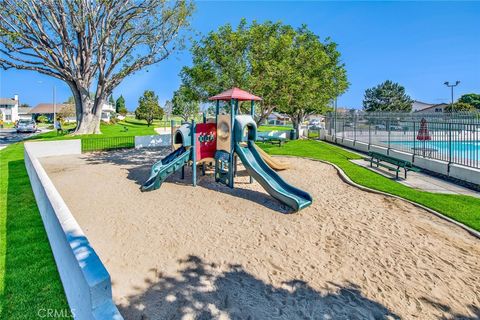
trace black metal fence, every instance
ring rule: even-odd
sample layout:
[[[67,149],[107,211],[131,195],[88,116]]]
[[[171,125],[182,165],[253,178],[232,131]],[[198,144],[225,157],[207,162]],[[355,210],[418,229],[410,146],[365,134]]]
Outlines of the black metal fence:
[[[82,152],[102,151],[107,150],[119,149],[128,148],[135,148],[135,136],[122,136],[120,137],[96,138],[89,138],[81,140],[81,146]]]
[[[407,113],[365,113],[354,112],[340,115],[329,114],[326,119],[326,133],[338,139],[347,139],[414,154],[428,158],[436,159],[471,167],[480,168],[480,113],[476,112],[470,113],[437,113],[433,114]]]

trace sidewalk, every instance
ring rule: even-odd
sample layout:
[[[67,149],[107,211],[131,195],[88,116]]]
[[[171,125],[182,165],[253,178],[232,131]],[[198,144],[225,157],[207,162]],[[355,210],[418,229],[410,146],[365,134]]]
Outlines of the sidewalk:
[[[399,175],[400,179],[397,182],[412,188],[434,193],[452,194],[473,196],[474,197],[480,198],[480,192],[475,191],[441,179],[419,172],[420,173],[409,171],[406,180],[403,179],[403,170]],[[351,160],[352,162],[389,178],[396,178],[394,173],[382,168],[370,167],[370,163],[362,159],[358,160]]]

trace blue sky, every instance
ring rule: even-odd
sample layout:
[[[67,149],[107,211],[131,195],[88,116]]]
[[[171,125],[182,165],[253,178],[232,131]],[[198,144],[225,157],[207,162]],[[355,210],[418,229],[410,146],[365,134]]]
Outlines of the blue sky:
[[[215,2],[197,1],[197,7],[192,19],[192,28],[203,35],[226,23],[237,25],[241,18],[260,21],[270,20],[298,26],[304,23],[322,38],[329,37],[337,43],[347,70],[350,88],[338,101],[339,106],[361,108],[364,90],[388,79],[404,84],[408,94],[414,99],[427,102],[437,103],[450,100],[450,90],[443,85],[443,81],[461,81],[455,92],[456,97],[464,93],[480,92],[480,2],[283,2],[275,1],[253,2],[219,1]],[[154,90],[159,96],[162,104],[181,83],[178,74],[182,66],[190,64],[191,60],[188,50],[172,56],[167,60],[129,77],[114,92],[114,98],[123,93],[130,111],[136,107],[139,96],[147,89]],[[33,72],[10,70],[0,70],[0,97],[9,97],[19,93],[21,101],[34,106],[38,103],[52,101],[52,87],[56,84],[58,101],[65,101],[70,94],[68,87],[61,82]]]

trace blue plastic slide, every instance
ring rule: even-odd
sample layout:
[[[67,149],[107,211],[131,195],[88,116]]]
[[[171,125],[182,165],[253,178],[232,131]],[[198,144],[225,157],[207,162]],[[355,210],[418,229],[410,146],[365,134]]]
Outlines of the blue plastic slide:
[[[275,198],[291,207],[296,211],[300,210],[308,206],[312,203],[312,198],[308,193],[297,188],[287,183],[273,170],[266,164],[256,149],[253,140],[248,140],[247,145],[245,146],[238,142],[235,145],[235,151],[239,156],[242,162],[250,175],[259,182],[266,191]]]
[[[141,188],[141,191],[148,191],[158,189],[166,178],[175,172],[182,167],[189,161],[190,157],[190,150],[182,146],[161,160],[157,162],[152,166],[150,178],[145,182]]]

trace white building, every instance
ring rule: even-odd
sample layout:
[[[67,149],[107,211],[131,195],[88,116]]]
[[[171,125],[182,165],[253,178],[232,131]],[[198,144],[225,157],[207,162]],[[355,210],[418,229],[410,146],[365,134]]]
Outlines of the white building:
[[[53,104],[49,103],[41,103],[36,106],[29,111],[31,117],[32,117],[36,120],[38,116],[43,115],[47,117],[49,121],[53,121],[54,108]],[[75,122],[76,120],[75,111],[75,107],[70,104],[55,104],[55,112],[60,112],[65,109],[69,109],[71,110],[65,113],[72,115],[63,120],[69,122]],[[109,122],[112,117],[115,113],[115,107],[107,103],[103,103],[102,108],[101,121]]]
[[[427,103],[419,101],[414,101],[412,105],[412,112],[419,113],[441,113],[445,112],[445,108],[450,104],[443,103],[435,104]]]
[[[290,118],[288,115],[279,113],[277,112],[273,112],[268,116],[267,123],[273,125],[285,125],[292,120]]]
[[[102,111],[101,120],[106,122],[110,122],[110,120],[114,115],[116,111],[115,106],[111,104],[107,103],[104,103],[102,106]]]
[[[19,106],[19,102],[18,95],[15,95],[14,98],[0,98],[0,120],[3,120],[3,122],[8,123],[14,122],[18,120],[19,119],[18,110]]]

